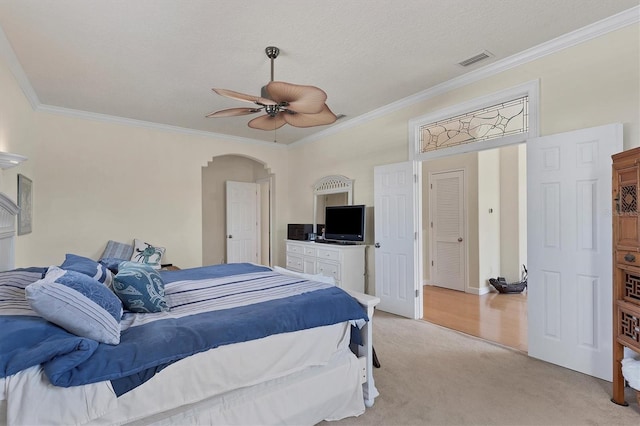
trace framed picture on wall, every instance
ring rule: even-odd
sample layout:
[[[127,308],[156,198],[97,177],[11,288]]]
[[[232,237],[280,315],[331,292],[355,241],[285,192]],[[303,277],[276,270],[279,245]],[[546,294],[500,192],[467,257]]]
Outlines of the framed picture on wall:
[[[22,174],[18,174],[17,187],[17,191],[18,205],[20,209],[18,213],[18,225],[17,234],[22,235],[27,234],[32,232],[32,181]]]

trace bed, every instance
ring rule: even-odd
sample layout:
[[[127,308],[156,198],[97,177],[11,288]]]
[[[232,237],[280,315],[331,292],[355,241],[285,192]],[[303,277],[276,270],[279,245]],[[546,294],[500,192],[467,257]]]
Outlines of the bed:
[[[101,343],[72,333],[45,320],[26,301],[29,286],[53,274],[51,268],[26,268],[0,272],[0,386],[0,424],[313,424],[362,414],[378,394],[372,375],[372,351],[371,318],[378,299],[368,295],[348,293],[329,283],[314,280],[312,276],[250,264],[231,264],[161,272],[168,311],[153,313],[125,312],[119,324],[121,331],[118,344]]]

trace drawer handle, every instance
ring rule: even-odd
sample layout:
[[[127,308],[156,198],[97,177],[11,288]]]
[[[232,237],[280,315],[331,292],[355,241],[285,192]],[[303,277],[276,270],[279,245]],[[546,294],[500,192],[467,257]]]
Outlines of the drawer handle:
[[[624,260],[628,262],[635,262],[635,255],[629,253],[624,256]]]

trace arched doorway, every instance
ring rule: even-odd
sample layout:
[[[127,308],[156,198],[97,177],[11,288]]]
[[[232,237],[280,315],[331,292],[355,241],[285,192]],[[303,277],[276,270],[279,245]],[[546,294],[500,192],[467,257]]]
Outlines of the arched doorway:
[[[207,166],[202,168],[202,241],[203,265],[227,263],[226,254],[226,204],[225,183],[228,181],[256,183],[260,192],[259,221],[260,242],[259,263],[270,266],[272,262],[271,248],[272,244],[273,215],[274,189],[274,177],[267,165],[260,161],[243,155],[230,154],[214,157],[208,162]]]

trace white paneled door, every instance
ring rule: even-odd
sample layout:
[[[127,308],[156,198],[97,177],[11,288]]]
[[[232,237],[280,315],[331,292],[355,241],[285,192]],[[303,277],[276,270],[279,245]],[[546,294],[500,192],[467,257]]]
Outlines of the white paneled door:
[[[417,241],[415,229],[419,229],[415,221],[418,217],[415,204],[418,199],[415,195],[420,171],[413,162],[407,162],[374,167],[375,269],[375,280],[376,296],[382,300],[376,309],[415,319],[422,317],[422,307],[419,293],[421,289],[416,280],[416,266]]]
[[[259,229],[259,203],[258,199],[259,195],[259,185],[255,183],[226,181],[226,219],[227,263],[250,262],[255,263],[259,263],[259,248],[258,243]]]
[[[606,380],[612,380],[612,259],[611,188],[611,155],[622,150],[622,125],[616,124],[527,140],[528,218],[528,320],[529,355],[559,365]]]
[[[435,173],[430,176],[430,205],[431,251],[432,255],[431,274],[433,284],[437,286],[465,292],[466,273],[465,264],[466,242],[464,224],[464,171],[458,170],[441,173]]]

